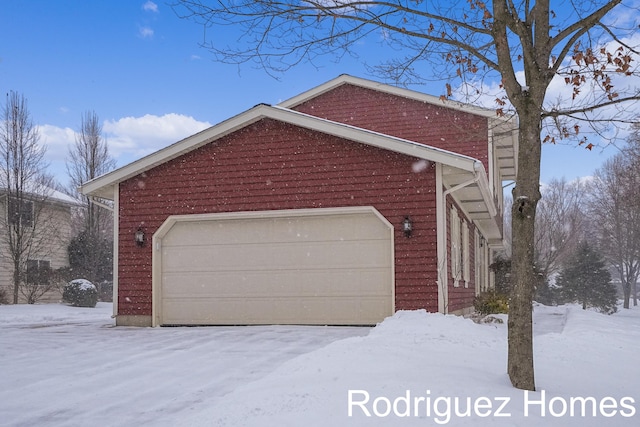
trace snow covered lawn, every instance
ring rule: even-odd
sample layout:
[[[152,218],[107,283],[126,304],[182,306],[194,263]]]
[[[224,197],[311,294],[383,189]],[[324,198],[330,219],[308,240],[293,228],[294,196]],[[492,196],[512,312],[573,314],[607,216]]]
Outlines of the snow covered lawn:
[[[553,307],[536,306],[535,325],[536,376],[538,391],[529,394],[512,388],[506,375],[506,324],[477,324],[464,318],[419,312],[400,312],[374,328],[304,327],[300,326],[145,328],[113,327],[110,304],[100,303],[94,309],[60,305],[0,306],[0,426],[332,426],[424,426],[428,425],[471,426],[640,426],[640,309],[635,308],[607,316],[573,306]]]

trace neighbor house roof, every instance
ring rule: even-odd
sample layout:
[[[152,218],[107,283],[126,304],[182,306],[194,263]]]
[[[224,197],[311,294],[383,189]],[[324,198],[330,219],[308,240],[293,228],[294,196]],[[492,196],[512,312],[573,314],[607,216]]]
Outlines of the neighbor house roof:
[[[34,196],[33,199],[46,199],[48,202],[62,204],[71,206],[83,204],[78,200],[66,194],[48,187],[42,187],[40,188],[34,188],[29,190],[25,192]],[[0,184],[0,194],[7,194],[8,192],[6,186]]]

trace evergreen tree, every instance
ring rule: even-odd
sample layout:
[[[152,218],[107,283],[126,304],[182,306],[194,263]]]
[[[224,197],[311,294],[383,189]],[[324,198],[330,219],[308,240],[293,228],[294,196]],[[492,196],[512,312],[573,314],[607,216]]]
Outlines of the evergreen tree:
[[[113,247],[112,242],[107,239],[92,233],[88,230],[84,230],[77,235],[69,244],[68,249],[69,261],[72,279],[84,278],[94,283],[98,283],[112,280]]]
[[[617,311],[617,292],[615,287],[611,282],[611,276],[605,265],[603,258],[586,242],[580,242],[575,253],[568,261],[560,273],[556,283],[561,297],[566,302],[576,302],[582,304],[583,309],[594,307],[605,314],[611,314]]]

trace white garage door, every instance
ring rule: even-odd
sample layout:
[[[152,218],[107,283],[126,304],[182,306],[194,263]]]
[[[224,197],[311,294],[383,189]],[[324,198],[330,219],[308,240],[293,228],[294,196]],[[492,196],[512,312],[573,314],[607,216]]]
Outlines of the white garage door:
[[[372,207],[359,207],[177,216],[170,217],[154,236],[154,325],[307,324],[358,325],[376,323],[394,313],[393,226]]]

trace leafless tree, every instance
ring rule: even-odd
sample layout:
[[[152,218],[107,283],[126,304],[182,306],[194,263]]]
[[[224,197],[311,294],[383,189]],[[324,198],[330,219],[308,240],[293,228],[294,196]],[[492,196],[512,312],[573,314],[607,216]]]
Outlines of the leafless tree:
[[[563,264],[575,251],[579,242],[585,240],[585,223],[586,219],[585,210],[586,199],[585,195],[586,184],[578,179],[568,183],[564,178],[552,180],[542,188],[542,197],[537,208],[535,242],[536,264],[539,273],[547,279],[554,274],[559,272]]]
[[[631,291],[634,288],[634,305],[637,305],[636,284],[640,275],[640,158],[638,151],[638,136],[637,131],[631,139],[631,146],[607,161],[595,174],[595,178],[591,188],[590,209],[590,215],[593,219],[594,227],[596,234],[599,239],[599,245],[607,260],[615,269],[622,283],[624,299],[624,308],[629,308]]]
[[[640,212],[640,122],[633,124],[633,131],[628,140],[629,144],[627,148],[624,152],[628,155],[631,160],[633,167],[633,180],[632,184],[637,191],[632,201],[631,199],[629,208],[635,210],[636,212]],[[637,286],[640,279],[640,266],[637,268],[638,274],[632,284],[633,292],[633,298],[634,306],[638,306],[638,291]],[[636,222],[635,227],[636,237],[640,239],[640,222]],[[640,260],[640,241],[636,247],[637,258]]]
[[[109,261],[112,257],[112,246],[104,243],[111,240],[111,232],[113,225],[113,213],[107,209],[107,202],[84,196],[80,196],[77,189],[84,183],[108,172],[115,168],[116,163],[109,153],[107,143],[102,134],[102,128],[97,114],[93,111],[87,111],[82,115],[80,131],[76,134],[75,143],[69,150],[66,166],[70,182],[70,192],[83,199],[82,208],[77,211],[77,219],[80,223],[79,232],[70,248],[70,260],[72,265],[77,262],[82,265],[75,267],[81,269],[77,273],[96,283],[105,279],[105,262],[110,265]]]
[[[613,13],[630,14],[632,0],[593,0],[586,2],[558,3],[555,12],[550,0],[527,1],[435,0],[359,1],[337,0],[236,0],[232,1],[180,0],[173,6],[177,14],[202,24],[215,37],[218,30],[237,35],[232,46],[221,45],[215,40],[203,43],[222,61],[234,63],[254,62],[271,71],[282,71],[302,62],[313,62],[322,54],[340,55],[359,54],[358,47],[377,40],[393,58],[376,68],[387,78],[400,83],[422,82],[447,76],[443,100],[454,95],[454,87],[474,88],[465,93],[482,95],[486,87],[482,81],[494,81],[501,91],[494,97],[498,116],[516,112],[519,122],[518,176],[513,192],[512,226],[513,242],[512,268],[515,279],[510,302],[508,358],[508,372],[513,386],[523,389],[535,390],[532,330],[532,302],[535,283],[534,228],[537,204],[541,197],[539,189],[541,146],[543,141],[556,142],[561,138],[575,137],[587,148],[593,147],[583,132],[588,124],[603,135],[610,125],[625,122],[629,104],[638,100],[640,95],[636,88],[618,92],[618,77],[639,74],[631,61],[638,52],[630,38],[637,30],[637,23],[629,22],[625,29],[623,20],[614,25],[606,19]],[[552,102],[549,98],[550,84],[557,78],[569,91],[567,102]]]
[[[40,260],[48,257],[59,239],[56,227],[52,224],[56,214],[45,207],[52,193],[53,178],[46,173],[45,148],[39,144],[39,131],[32,121],[25,96],[12,92],[7,95],[7,101],[2,110],[2,121],[0,125],[0,188],[3,193],[3,202],[7,215],[0,215],[2,232],[1,243],[6,251],[5,257],[10,259],[12,267],[13,295],[13,304],[18,303],[21,294],[29,303],[33,303],[56,285],[47,279],[51,267],[45,263],[40,266]]]

